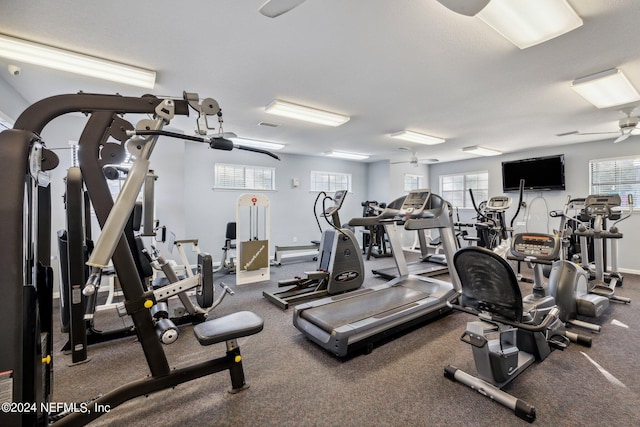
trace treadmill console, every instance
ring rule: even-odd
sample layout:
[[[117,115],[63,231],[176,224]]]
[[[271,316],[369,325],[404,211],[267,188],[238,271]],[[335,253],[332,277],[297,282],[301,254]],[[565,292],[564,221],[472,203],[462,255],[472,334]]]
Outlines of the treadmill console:
[[[420,213],[424,210],[427,203],[429,199],[431,194],[430,190],[415,190],[410,192],[405,198],[399,213],[401,215],[416,215]]]
[[[527,257],[532,257],[537,260],[546,261],[552,261],[558,259],[561,247],[560,240],[558,237],[552,235],[536,233],[525,233],[514,235],[511,250],[512,255],[517,258],[523,260]]]
[[[331,216],[341,208],[344,201],[345,196],[347,192],[346,190],[340,190],[335,192],[333,199],[335,205],[328,208],[323,212],[324,216]]]
[[[486,207],[486,211],[493,212],[503,212],[507,210],[511,205],[512,201],[511,197],[505,196],[495,196],[490,198],[487,202]]]

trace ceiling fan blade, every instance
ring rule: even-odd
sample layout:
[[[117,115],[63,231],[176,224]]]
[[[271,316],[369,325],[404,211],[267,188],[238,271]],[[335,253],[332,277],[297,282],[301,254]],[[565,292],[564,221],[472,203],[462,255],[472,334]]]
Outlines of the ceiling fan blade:
[[[482,10],[489,2],[489,0],[439,0],[437,1],[447,8],[457,13],[468,16],[474,16]]]
[[[578,132],[580,133],[575,133],[572,135],[581,135],[579,136],[586,135],[599,135],[614,134],[618,134],[621,132],[590,132],[582,133]]]
[[[614,143],[622,142],[623,141],[627,139],[632,134],[628,133],[620,136],[616,139],[615,138]]]
[[[259,8],[259,12],[265,16],[272,18],[274,18],[288,12],[299,5],[306,0],[268,0]]]

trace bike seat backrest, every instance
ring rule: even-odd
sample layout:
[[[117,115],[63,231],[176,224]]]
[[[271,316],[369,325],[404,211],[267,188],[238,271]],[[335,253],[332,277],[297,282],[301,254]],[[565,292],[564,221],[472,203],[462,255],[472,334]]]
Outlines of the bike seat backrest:
[[[132,223],[133,231],[135,232],[139,232],[142,226],[143,209],[143,205],[142,202],[136,202],[132,214]]]
[[[512,268],[506,260],[492,251],[481,247],[470,246],[461,249],[456,252],[453,259],[453,263],[460,279],[462,290],[461,305],[479,311],[489,312],[512,321],[521,322],[523,315],[523,305],[522,296],[516,276]]]
[[[236,233],[237,229],[236,226],[236,222],[228,222],[226,226],[226,229],[225,238],[229,240],[236,240]]]

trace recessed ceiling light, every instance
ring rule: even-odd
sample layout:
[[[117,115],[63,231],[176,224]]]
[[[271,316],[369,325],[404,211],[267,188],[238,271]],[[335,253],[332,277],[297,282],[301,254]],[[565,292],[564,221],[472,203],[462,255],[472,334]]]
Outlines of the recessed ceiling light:
[[[370,157],[371,156],[367,155],[356,153],[345,152],[337,151],[330,151],[324,154],[329,157],[330,157],[346,159],[353,160],[362,160],[366,159]]]
[[[322,110],[281,100],[274,100],[264,109],[267,113],[324,125],[336,127],[341,125],[350,120],[349,116]]]
[[[446,141],[445,139],[425,134],[407,130],[400,131],[390,134],[391,138],[399,139],[411,142],[423,144],[428,145],[433,145],[443,143]]]
[[[472,146],[468,147],[465,147],[461,150],[464,152],[474,154],[485,156],[493,156],[502,154],[502,152],[497,150],[487,148],[479,146]]]
[[[640,100],[640,94],[627,78],[622,71],[617,68],[608,70],[574,80],[571,85],[572,89],[582,96],[588,101],[598,108],[605,108],[630,103]]]
[[[285,146],[284,144],[267,141],[251,139],[236,137],[229,138],[234,142],[242,145],[251,147],[258,148],[273,150],[279,150],[284,148]]]
[[[0,57],[7,58],[12,60],[83,75],[150,89],[154,88],[156,75],[155,71],[145,69],[49,46],[0,34]]]
[[[522,50],[557,37],[583,25],[583,22],[566,0],[537,0],[533,1],[493,0],[476,15],[504,37]]]

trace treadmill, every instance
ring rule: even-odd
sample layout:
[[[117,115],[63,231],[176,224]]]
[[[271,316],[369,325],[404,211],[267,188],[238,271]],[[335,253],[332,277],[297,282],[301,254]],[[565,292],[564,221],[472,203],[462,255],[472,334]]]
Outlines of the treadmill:
[[[445,256],[452,260],[456,244],[449,203],[427,190],[414,190],[407,195],[400,209],[385,209],[379,217],[353,219],[350,225],[361,225],[364,220],[376,220],[383,224],[388,235],[400,276],[387,283],[309,302],[296,306],[293,315],[293,325],[311,340],[336,356],[342,357],[359,348],[365,348],[369,352],[373,347],[373,343],[398,332],[440,316],[452,310],[448,305],[459,297],[461,289],[458,276],[454,269],[450,269],[451,282],[424,276],[410,274],[401,248],[398,227],[404,226],[407,230],[439,229]],[[432,210],[427,206],[438,206]]]
[[[447,258],[445,254],[428,254],[427,241],[424,229],[417,231],[419,244],[421,255],[418,261],[407,263],[408,273],[416,275],[435,276],[449,273],[448,272]],[[388,267],[373,269],[372,273],[388,280],[394,279],[401,275],[396,265]],[[403,197],[393,201],[389,205],[390,208],[401,207],[405,198]],[[430,206],[431,203],[439,204],[440,198],[434,198],[427,201],[426,209],[435,209],[439,206]],[[399,251],[403,251],[402,247],[400,247]]]

